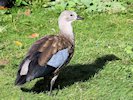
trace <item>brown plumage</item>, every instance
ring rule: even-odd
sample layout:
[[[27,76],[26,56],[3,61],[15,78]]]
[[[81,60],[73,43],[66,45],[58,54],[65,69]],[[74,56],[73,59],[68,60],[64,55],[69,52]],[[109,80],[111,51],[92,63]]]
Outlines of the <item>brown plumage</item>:
[[[63,49],[69,48],[68,49],[70,50],[68,50],[70,55],[73,55],[74,49],[74,44],[69,41],[68,39],[63,36],[64,35],[58,34],[60,35],[56,35],[46,36],[35,42],[31,48],[30,49],[27,55],[28,56],[30,60],[34,59],[34,53],[35,55],[38,51],[39,52],[41,53],[39,58],[38,60],[38,64],[41,66],[45,66],[49,60],[54,54]]]
[[[34,43],[28,52],[26,56],[20,65],[19,68],[17,75],[16,82],[15,80],[15,85],[21,85],[28,81],[30,81],[36,78],[48,76],[52,76],[51,82],[50,85],[50,93],[52,92],[52,88],[63,66],[65,66],[71,59],[73,55],[74,51],[74,45],[75,47],[74,40],[74,35],[71,23],[76,20],[82,19],[81,17],[77,16],[77,14],[75,12],[71,11],[63,11],[60,16],[58,22],[60,31],[58,35],[49,35],[42,38]]]

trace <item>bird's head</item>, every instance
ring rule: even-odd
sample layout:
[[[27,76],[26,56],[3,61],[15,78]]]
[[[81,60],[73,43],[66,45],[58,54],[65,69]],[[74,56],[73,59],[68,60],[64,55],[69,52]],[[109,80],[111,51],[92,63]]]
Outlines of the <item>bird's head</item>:
[[[59,21],[62,20],[66,22],[70,22],[70,23],[76,20],[83,20],[83,18],[79,16],[78,16],[76,12],[72,11],[71,11],[66,10],[64,11],[60,14]]]

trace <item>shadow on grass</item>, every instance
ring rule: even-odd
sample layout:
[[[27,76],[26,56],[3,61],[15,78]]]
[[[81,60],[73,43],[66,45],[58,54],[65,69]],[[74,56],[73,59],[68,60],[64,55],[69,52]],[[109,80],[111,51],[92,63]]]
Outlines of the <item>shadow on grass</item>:
[[[70,65],[63,69],[58,78],[56,81],[55,86],[53,87],[57,88],[59,84],[61,90],[64,87],[69,86],[73,84],[75,83],[73,82],[85,81],[92,77],[101,70],[102,70],[107,63],[109,61],[120,60],[119,58],[112,54],[108,55],[106,55],[96,59],[92,64],[87,64],[81,65],[83,64]],[[49,89],[48,82],[49,84],[50,80],[46,82],[46,80],[42,79],[38,81],[37,81],[35,85],[34,85],[32,89],[21,88],[22,91],[27,92],[33,92],[38,93],[48,91]]]

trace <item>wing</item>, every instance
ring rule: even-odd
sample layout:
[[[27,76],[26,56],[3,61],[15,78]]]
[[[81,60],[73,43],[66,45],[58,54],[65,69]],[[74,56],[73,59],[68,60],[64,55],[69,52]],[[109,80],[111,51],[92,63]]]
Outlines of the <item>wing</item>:
[[[37,54],[39,53],[39,56],[37,60],[38,60],[38,64],[41,66],[43,66],[47,65],[47,62],[50,66],[53,62],[57,62],[60,61],[61,59],[65,59],[65,55],[67,57],[71,51],[72,50],[70,50],[72,46],[71,43],[66,40],[66,39],[59,36],[55,36],[53,35],[51,36],[47,36],[41,39],[34,43],[30,50],[29,51],[27,55],[29,59],[29,60],[33,61],[32,60],[36,59]],[[56,58],[58,61],[54,60]]]

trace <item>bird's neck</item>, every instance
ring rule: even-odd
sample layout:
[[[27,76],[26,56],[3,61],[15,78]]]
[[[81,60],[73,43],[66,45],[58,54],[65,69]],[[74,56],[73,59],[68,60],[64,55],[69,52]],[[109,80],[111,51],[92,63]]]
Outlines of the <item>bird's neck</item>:
[[[59,22],[59,27],[61,36],[62,35],[68,39],[73,43],[74,43],[74,36],[73,29],[71,23],[72,22],[60,21]]]

